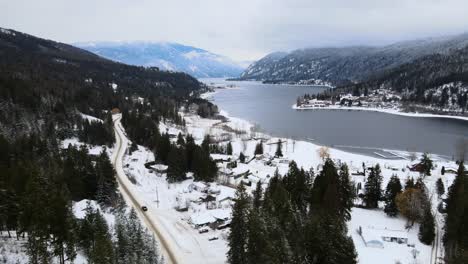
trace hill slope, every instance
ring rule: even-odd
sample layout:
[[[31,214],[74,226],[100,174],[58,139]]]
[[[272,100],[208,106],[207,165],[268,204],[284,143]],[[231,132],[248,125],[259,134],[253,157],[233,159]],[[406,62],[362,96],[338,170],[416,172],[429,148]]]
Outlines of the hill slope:
[[[0,110],[0,133],[11,136],[40,132],[47,123],[66,126],[76,111],[101,116],[103,112],[114,107],[125,109],[131,103],[128,98],[139,97],[149,98],[155,112],[161,115],[168,115],[174,112],[174,108],[177,102],[202,88],[201,84],[194,78],[184,73],[175,73],[160,71],[156,68],[147,68],[132,66],[114,62],[100,57],[90,52],[65,44],[39,38],[12,30],[0,28]]]
[[[76,43],[75,45],[104,57],[110,59],[128,64],[149,67],[158,67],[165,70],[176,71],[181,71],[197,77],[234,77],[239,76],[243,68],[228,58],[197,48],[176,43],[138,42],[98,42],[96,43]]]
[[[455,49],[459,49],[468,45],[468,34],[463,34],[457,36],[402,42],[382,47],[368,47],[364,46],[335,48],[312,48],[293,51],[289,53],[274,53],[267,56],[249,66],[242,74],[240,79],[270,80],[283,81],[295,81],[313,79],[319,79],[325,81],[330,82],[334,85],[340,85],[352,82],[362,81],[385,70],[390,69],[428,55],[437,54],[445,54]]]

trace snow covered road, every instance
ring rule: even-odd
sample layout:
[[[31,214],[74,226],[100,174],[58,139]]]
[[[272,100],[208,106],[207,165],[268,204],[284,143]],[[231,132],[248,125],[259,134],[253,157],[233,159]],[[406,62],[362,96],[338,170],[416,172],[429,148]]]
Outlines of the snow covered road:
[[[158,222],[152,217],[141,209],[143,203],[142,203],[135,197],[131,191],[131,185],[124,172],[122,165],[122,161],[128,145],[128,140],[125,135],[120,121],[122,116],[119,114],[113,117],[116,140],[116,149],[112,155],[112,159],[116,172],[120,191],[126,202],[136,210],[140,218],[145,224],[148,229],[154,234],[159,242],[161,250],[166,262],[174,264],[180,263],[177,258],[170,244],[166,239],[166,237],[158,230]]]

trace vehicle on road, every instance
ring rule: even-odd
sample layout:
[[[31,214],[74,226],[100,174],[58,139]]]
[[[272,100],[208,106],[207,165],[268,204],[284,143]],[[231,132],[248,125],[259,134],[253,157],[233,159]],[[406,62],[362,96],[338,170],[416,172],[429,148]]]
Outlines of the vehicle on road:
[[[141,209],[145,212],[149,209],[145,206],[142,206]]]

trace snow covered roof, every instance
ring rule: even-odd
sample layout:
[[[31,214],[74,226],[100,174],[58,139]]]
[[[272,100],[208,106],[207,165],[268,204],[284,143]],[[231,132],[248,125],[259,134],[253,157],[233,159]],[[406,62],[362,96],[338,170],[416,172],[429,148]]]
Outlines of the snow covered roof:
[[[202,212],[204,213],[199,213],[191,215],[189,221],[194,225],[205,225],[213,222],[217,220],[208,212]]]
[[[207,224],[215,222],[217,220],[226,220],[231,218],[231,210],[229,209],[213,209],[215,210],[211,210],[197,213],[191,215],[189,221],[194,225],[207,225]]]

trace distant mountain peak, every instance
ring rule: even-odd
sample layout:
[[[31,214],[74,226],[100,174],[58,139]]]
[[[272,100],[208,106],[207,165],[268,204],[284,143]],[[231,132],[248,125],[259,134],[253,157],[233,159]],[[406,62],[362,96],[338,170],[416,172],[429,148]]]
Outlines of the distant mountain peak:
[[[74,45],[92,52],[109,59],[129,64],[148,67],[153,66],[159,67],[160,69],[172,71],[181,71],[199,77],[237,77],[243,71],[244,67],[228,58],[199,48],[172,42],[138,41],[122,41],[110,42],[106,41],[104,42],[87,42],[75,43]]]

